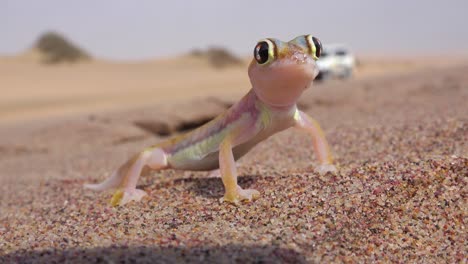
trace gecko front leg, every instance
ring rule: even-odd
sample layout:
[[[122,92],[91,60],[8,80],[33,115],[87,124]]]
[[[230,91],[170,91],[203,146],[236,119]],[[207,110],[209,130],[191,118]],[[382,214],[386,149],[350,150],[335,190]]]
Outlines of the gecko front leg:
[[[245,200],[251,201],[259,197],[259,191],[252,189],[243,189],[238,185],[237,180],[237,171],[235,162],[232,151],[232,141],[230,136],[227,136],[222,142],[219,147],[219,161],[220,171],[222,179],[225,189],[225,194],[223,198],[221,198],[221,202],[225,201],[230,203],[239,204],[240,201]]]
[[[324,174],[328,172],[336,172],[337,170],[333,164],[333,158],[324,134],[318,122],[308,115],[301,111],[297,110],[297,113],[295,117],[297,127],[306,131],[312,136],[314,150],[320,164],[318,168],[316,169],[320,174]]]

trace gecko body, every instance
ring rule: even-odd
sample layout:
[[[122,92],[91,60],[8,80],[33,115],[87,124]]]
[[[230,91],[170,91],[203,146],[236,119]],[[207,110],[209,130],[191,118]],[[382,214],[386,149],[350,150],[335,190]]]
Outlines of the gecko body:
[[[237,172],[235,162],[257,144],[278,132],[291,127],[296,127],[306,130],[312,137],[314,149],[320,163],[318,169],[320,173],[337,170],[332,164],[332,157],[323,133],[317,122],[297,108],[296,103],[303,91],[311,86],[313,80],[318,73],[315,61],[320,55],[322,47],[318,39],[310,35],[303,35],[285,43],[276,39],[264,39],[259,41],[254,49],[254,58],[250,64],[248,73],[252,84],[252,89],[238,102],[225,112],[206,124],[190,132],[169,139],[149,147],[134,156],[121,166],[106,180],[99,184],[88,184],[84,187],[96,190],[116,189],[111,201],[112,205],[122,205],[132,201],[138,201],[147,193],[136,188],[137,181],[143,168],[147,166],[155,170],[169,169],[190,170],[210,170],[219,169],[225,189],[225,194],[222,200],[236,204],[243,200],[253,200],[259,196],[259,192],[252,189],[242,189],[237,183]]]
[[[156,145],[152,147],[161,147],[167,155],[168,166],[175,169],[194,170],[213,170],[219,168],[219,151],[218,147],[227,134],[239,129],[244,129],[244,136],[237,139],[232,149],[234,160],[238,160],[257,144],[277,132],[285,129],[294,125],[294,115],[298,108],[294,106],[286,111],[277,111],[270,109],[260,101],[258,99],[254,92],[250,91],[246,96],[224,114],[194,131],[181,136],[166,146]]]

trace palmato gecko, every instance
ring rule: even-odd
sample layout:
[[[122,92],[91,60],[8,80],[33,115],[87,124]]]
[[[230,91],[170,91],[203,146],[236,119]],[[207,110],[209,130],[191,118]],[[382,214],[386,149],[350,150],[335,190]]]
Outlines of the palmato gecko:
[[[243,200],[251,201],[259,196],[259,191],[252,189],[242,189],[237,182],[237,173],[235,161],[244,155],[257,144],[278,132],[291,127],[296,127],[306,130],[312,137],[314,150],[320,164],[316,170],[320,173],[336,171],[328,145],[319,124],[297,108],[296,103],[303,91],[310,87],[318,72],[315,61],[320,57],[322,46],[318,39],[310,35],[304,35],[287,42],[271,38],[260,40],[254,48],[254,57],[249,66],[248,73],[252,88],[242,99],[225,112],[206,124],[188,133],[174,137],[147,148],[134,156],[119,168],[106,180],[99,184],[86,184],[85,187],[96,190],[116,189],[111,201],[112,206],[122,205],[132,201],[138,201],[147,194],[142,190],[135,188],[142,169],[146,166],[154,170],[172,169],[189,170],[219,170],[225,189],[225,196],[220,200],[236,204]]]

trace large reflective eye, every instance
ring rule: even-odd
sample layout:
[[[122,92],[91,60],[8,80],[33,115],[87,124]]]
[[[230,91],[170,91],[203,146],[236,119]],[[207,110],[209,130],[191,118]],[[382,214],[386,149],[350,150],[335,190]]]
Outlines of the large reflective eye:
[[[315,60],[319,60],[317,59],[321,56],[322,50],[322,45],[319,39],[310,35],[309,34],[306,38],[309,46],[311,49],[312,56],[313,56]]]
[[[273,45],[274,45],[271,41],[267,40],[263,40],[259,42],[258,42],[254,49],[254,55],[255,59],[258,63],[259,64],[265,64],[269,62],[273,59],[274,55],[273,49],[274,49]]]
[[[322,45],[319,39],[315,37],[312,37],[313,42],[316,48],[315,55],[318,59],[321,55],[322,51]]]

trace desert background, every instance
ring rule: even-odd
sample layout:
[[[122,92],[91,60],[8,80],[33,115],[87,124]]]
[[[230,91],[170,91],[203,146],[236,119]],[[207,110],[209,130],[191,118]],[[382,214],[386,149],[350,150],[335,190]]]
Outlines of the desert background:
[[[447,4],[396,1],[391,5],[366,1],[351,5],[340,1],[325,3],[313,1],[280,8],[279,2],[224,4],[205,0],[198,4],[132,4],[84,1],[67,6],[56,1],[46,1],[42,4],[2,2],[0,33],[7,37],[0,47],[0,262],[9,263],[132,263],[136,262],[157,263],[260,263],[384,262],[463,263],[467,260],[468,103],[468,35],[463,2]],[[247,74],[253,47],[259,38],[274,37],[287,41],[297,35],[316,32],[324,46],[334,42],[345,43],[357,58],[352,78],[317,81],[300,99],[298,106],[319,121],[331,146],[339,171],[322,176],[313,171],[317,164],[310,138],[302,132],[291,129],[268,138],[239,161],[240,186],[258,189],[262,194],[258,200],[238,206],[219,203],[223,188],[220,178],[212,178],[208,172],[144,171],[138,185],[150,195],[140,202],[114,208],[109,205],[110,192],[97,193],[81,188],[84,183],[101,181],[130,156],[147,146],[202,125],[227,109],[251,88]],[[410,10],[420,9],[416,20]],[[268,9],[266,20],[258,14]],[[229,22],[239,15],[238,24]],[[314,11],[319,4],[322,11]]]
[[[250,89],[250,85],[246,70],[252,58],[247,56],[237,58],[240,63],[234,63],[227,59],[226,66],[213,65],[209,55],[181,55],[176,57],[134,62],[117,62],[95,59],[84,63],[51,65],[42,63],[44,55],[38,50],[32,49],[20,55],[0,58],[2,89],[0,115],[2,124],[14,123],[48,117],[73,116],[108,111],[122,110],[150,106],[156,104],[169,104],[211,97],[217,98],[225,96],[238,99]],[[370,79],[386,75],[394,75],[415,72],[428,68],[438,68],[465,63],[466,57],[419,56],[400,57],[363,55],[360,60],[353,79],[358,80]],[[221,55],[216,60],[224,61],[226,55]]]

